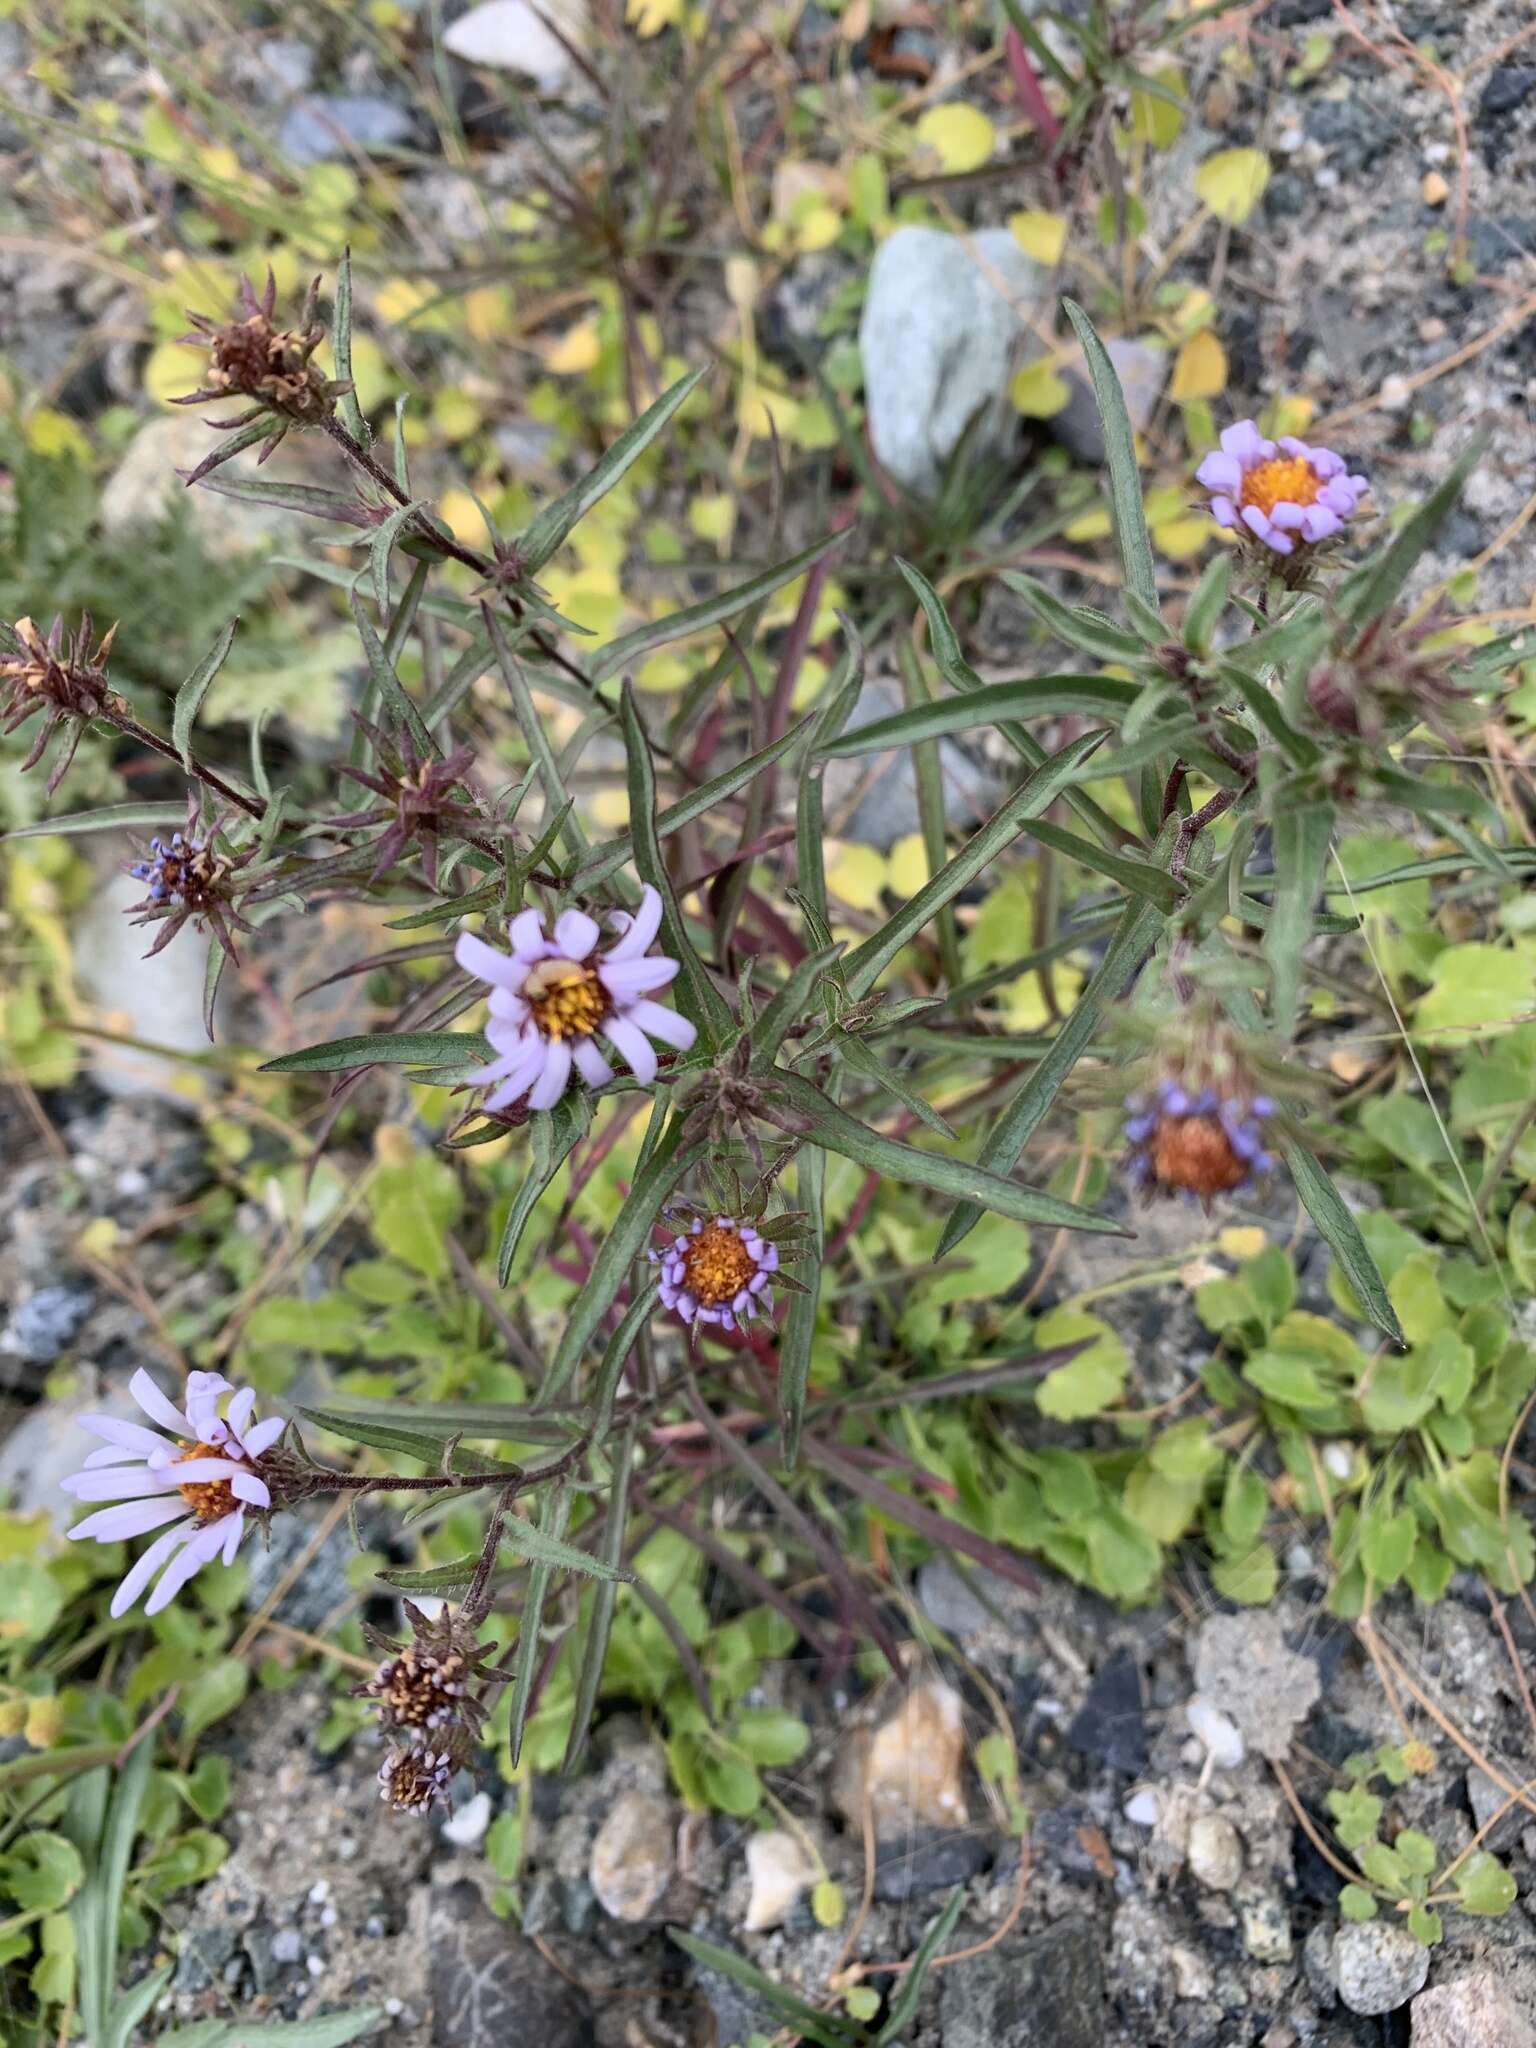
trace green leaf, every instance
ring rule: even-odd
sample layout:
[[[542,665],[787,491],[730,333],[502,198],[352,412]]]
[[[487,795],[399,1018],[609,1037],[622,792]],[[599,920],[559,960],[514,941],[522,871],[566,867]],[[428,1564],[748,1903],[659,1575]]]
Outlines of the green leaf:
[[[491,1058],[490,1047],[479,1033],[432,1031],[409,1033],[375,1033],[338,1039],[300,1050],[265,1064],[261,1072],[335,1072],[376,1064],[411,1065],[425,1067],[453,1067],[483,1064]]]
[[[801,1020],[822,977],[842,955],[845,941],[837,941],[807,955],[787,978],[783,986],[768,1002],[754,1020],[751,1027],[752,1067],[756,1073],[772,1068],[790,1028]]]
[[[1249,1468],[1233,1463],[1228,1469],[1221,1505],[1221,1527],[1224,1540],[1233,1552],[1240,1554],[1251,1549],[1264,1525],[1269,1509],[1268,1491],[1261,1477]]]
[[[602,1563],[611,1576],[602,1577],[592,1595],[570,1730],[561,1771],[570,1774],[583,1752],[591,1729],[614,1619],[619,1578],[632,1575],[622,1573],[631,1478],[634,1467],[639,1418],[630,1423],[615,1453],[603,1531]]]
[[[190,1745],[204,1730],[236,1708],[244,1700],[249,1684],[249,1669],[242,1658],[223,1657],[182,1685],[176,1704],[181,1720],[184,1741]]]
[[[1121,1225],[1076,1205],[1015,1183],[979,1166],[910,1146],[863,1127],[803,1077],[777,1068],[771,1076],[769,1115],[783,1110],[783,1126],[894,1181],[933,1190],[1023,1221],[1116,1235],[1129,1235]]]
[[[378,693],[379,701],[393,720],[406,728],[421,758],[426,762],[439,759],[439,753],[416,708],[400,681],[365,607],[355,580],[348,590],[348,600],[362,646],[371,682]]]
[[[1300,999],[1304,949],[1311,936],[1334,822],[1332,805],[1282,805],[1271,821],[1275,866],[1274,900],[1262,943],[1271,978],[1271,1016],[1276,1033],[1287,1042],[1294,1034]]]
[[[1401,1346],[1406,1340],[1385,1284],[1354,1217],[1323,1167],[1299,1142],[1285,1146],[1284,1158],[1300,1199],[1338,1262],[1370,1321]]]
[[[525,1559],[546,1573],[561,1569],[601,1581],[632,1583],[634,1574],[618,1565],[567,1544],[532,1523],[512,1515],[503,1525],[501,1547]],[[382,1581],[407,1593],[444,1594],[471,1584],[481,1557],[477,1550],[443,1565],[419,1570],[387,1568],[376,1574]]]
[[[1057,638],[1108,663],[1141,662],[1147,650],[1139,637],[1114,623],[1107,615],[1089,607],[1067,605],[1034,579],[1015,571],[1003,570],[1000,580],[1025,600]]]
[[[1339,1893],[1338,1904],[1341,1915],[1347,1922],[1367,1922],[1376,1918],[1379,1910],[1377,1902],[1372,1893],[1360,1886],[1351,1883],[1344,1886]]]
[[[666,1929],[671,1939],[703,1969],[732,1980],[798,2029],[802,2040],[816,2044],[816,2048],[855,2048],[867,2037],[857,2024],[813,2007],[734,1952],[672,1926]]]
[[[1511,1029],[1529,1019],[1536,1004],[1536,958],[1530,953],[1479,941],[1446,947],[1434,961],[1429,990],[1420,999],[1413,1016],[1416,1035],[1444,1034],[1452,1048],[1459,1048],[1469,1031],[1484,1036]]]
[[[1034,1340],[1043,1349],[1080,1342],[1087,1346],[1075,1358],[1049,1372],[1039,1383],[1037,1400],[1040,1412],[1058,1421],[1077,1420],[1103,1413],[1120,1399],[1131,1362],[1120,1338],[1110,1325],[1088,1312],[1064,1305],[1047,1313],[1035,1328]]]
[[[1071,742],[1037,768],[953,858],[844,962],[844,981],[850,999],[857,1000],[870,992],[884,968],[932,919],[939,909],[955,899],[996,857],[1016,840],[1026,823],[1034,821],[1037,838],[1048,829],[1039,823],[1042,814],[1063,790],[1074,769],[1099,745],[1103,733],[1090,731]],[[1090,846],[1089,855],[1107,860],[1117,858]]]
[[[797,1761],[810,1746],[810,1731],[805,1722],[787,1709],[771,1706],[739,1708],[733,1717],[727,1735],[753,1764],[764,1767],[786,1766]]]
[[[536,1112],[529,1118],[530,1162],[507,1215],[498,1251],[498,1282],[504,1288],[508,1285],[518,1246],[538,1200],[553,1181],[572,1151],[590,1131],[593,1113],[591,1099],[584,1090],[572,1090],[548,1112]]]
[[[1418,1540],[1418,1520],[1412,1510],[1404,1508],[1392,1514],[1369,1510],[1362,1515],[1359,1531],[1361,1559],[1367,1571],[1380,1586],[1394,1584],[1406,1571]]]
[[[1517,1889],[1513,1877],[1490,1853],[1479,1851],[1471,1855],[1455,1874],[1454,1880],[1460,1905],[1464,1911],[1481,1916],[1500,1916],[1516,1901]]]
[[[1091,1042],[1104,1004],[1116,998],[1151,949],[1163,920],[1152,906],[1136,901],[1129,904],[1097,970],[1083,989],[1049,1049],[980,1150],[978,1164],[1001,1174],[1010,1172],[1066,1079]],[[982,1212],[974,1203],[958,1204],[945,1227],[935,1256],[943,1259],[962,1241]]]
[[[647,1244],[660,1212],[678,1185],[709,1150],[705,1139],[683,1144],[682,1121],[674,1114],[645,1168],[637,1176],[629,1194],[602,1243],[586,1281],[567,1313],[566,1325],[539,1394],[546,1405],[562,1392],[607,1312]]]
[[[191,736],[194,723],[208,691],[227,657],[239,623],[238,618],[232,618],[225,626],[214,646],[181,685],[175,698],[172,721],[172,738],[183,767],[190,773],[192,765]]]
[[[911,2026],[922,1995],[926,1976],[940,1948],[948,1942],[967,1900],[967,1887],[958,1884],[950,1895],[942,1911],[928,1928],[908,1969],[898,1983],[884,2024],[875,2039],[874,2048],[895,2048]]]
[[[828,742],[821,751],[828,758],[843,758],[900,747],[1017,718],[1078,714],[1115,720],[1122,716],[1139,694],[1139,685],[1119,679],[1072,674],[1027,678],[983,686],[969,694],[938,699],[871,722]]]
[[[1224,1597],[1242,1605],[1264,1605],[1273,1598],[1278,1582],[1278,1566],[1273,1550],[1261,1541],[1241,1555],[1213,1560],[1210,1573],[1213,1588]]]
[[[1143,507],[1133,432],[1117,373],[1086,313],[1071,297],[1063,300],[1064,308],[1084,350],[1103,429],[1109,475],[1112,516],[1128,590],[1156,611],[1158,603],[1154,559]]]
[[[403,529],[425,506],[425,501],[413,501],[397,508],[380,523],[369,545],[369,562],[375,597],[381,617],[388,613],[390,606],[389,566],[392,553]]]
[[[621,698],[621,716],[627,757],[630,822],[635,844],[635,865],[643,881],[656,888],[662,900],[661,942],[663,951],[681,964],[675,987],[679,1008],[697,1027],[706,1050],[716,1051],[736,1029],[729,1005],[714,984],[689,935],[663,856],[657,828],[654,767],[632,686],[626,680]]]
[[[1234,556],[1229,550],[1219,548],[1207,564],[1186,606],[1182,626],[1183,642],[1192,652],[1202,656],[1208,653],[1216,627],[1227,605],[1234,568]]]
[[[1382,615],[1396,601],[1410,574],[1458,503],[1467,479],[1481,461],[1488,445],[1487,431],[1477,433],[1433,493],[1401,527],[1381,554],[1347,579],[1335,599],[1346,617],[1361,627]]]
[[[553,1575],[553,1566],[536,1560],[529,1575],[511,1684],[511,1703],[508,1744],[511,1767],[515,1771],[520,1758],[533,1686],[542,1654],[541,1633],[544,1608]],[[567,1483],[557,1481],[547,1492],[541,1510],[539,1533],[547,1545],[561,1547],[570,1512],[571,1490]]]
[[[796,1159],[796,1200],[806,1215],[810,1235],[801,1291],[790,1294],[779,1346],[778,1401],[782,1458],[786,1469],[793,1470],[798,1460],[806,1396],[823,1276],[825,1152],[815,1146],[802,1149]]]
[[[1434,1840],[1421,1832],[1406,1828],[1400,1831],[1394,1841],[1394,1850],[1403,1866],[1411,1875],[1428,1876],[1434,1872],[1440,1859]]]
[[[456,1219],[462,1199],[460,1181],[447,1162],[425,1151],[375,1167],[368,1189],[371,1229],[381,1249],[431,1280],[444,1280],[451,1266],[445,1235]]]
[[[1062,828],[1041,820],[1035,825],[1032,836],[1048,846],[1096,872],[1101,873],[1169,914],[1177,907],[1180,892],[1178,886],[1166,871],[1153,863],[1098,846]]]
[[[1437,1911],[1421,1904],[1414,1904],[1405,1917],[1408,1930],[1424,1946],[1432,1946],[1443,1940],[1444,1928],[1441,1916]]]
[[[113,2010],[117,1979],[119,1928],[127,1873],[153,1758],[154,1736],[146,1729],[131,1743],[126,1761],[110,1770],[102,1768],[80,1775],[72,1785],[62,1829],[81,1855],[86,1879],[68,1905],[76,1936],[78,2008],[82,2031],[91,2048],[126,2048],[133,2021],[127,1999]]]
[[[0,840],[11,841],[42,836],[81,836],[94,833],[180,825],[185,822],[187,806],[184,802],[131,802],[109,805],[61,817],[46,819],[0,833]]]
[[[344,1408],[302,1406],[299,1412],[317,1427],[333,1435],[423,1463],[431,1469],[441,1468],[447,1431],[432,1434],[353,1413]],[[498,1460],[484,1452],[455,1449],[448,1468],[457,1472],[505,1473],[509,1477],[519,1476],[521,1468]],[[513,1438],[515,1429],[510,1422],[502,1434]]]
[[[686,374],[665,391],[616,441],[596,465],[575,486],[540,511],[522,536],[518,549],[531,578],[562,545],[580,520],[610,491],[664,429],[708,371],[708,364]]]
[[[365,448],[368,444],[369,430],[355,391],[351,389],[353,377],[351,352],[352,312],[352,287],[350,247],[344,249],[337,269],[331,335],[335,379],[349,386],[339,399],[338,404],[344,426],[355,441]]]
[[[78,1848],[63,1835],[35,1829],[23,1835],[17,1844],[0,1862],[0,1889],[9,1894],[24,1911],[49,1913],[58,1910],[74,1896],[84,1881],[85,1869]]]
[[[261,2048],[341,2048],[377,2027],[386,2017],[382,2004],[292,2021],[205,2020],[157,2036],[156,2048],[246,2048],[247,2042]]]
[[[595,685],[619,674],[653,649],[702,631],[732,617],[804,573],[847,536],[840,531],[824,537],[791,558],[730,589],[680,611],[652,621],[608,643],[594,657],[590,670]]]

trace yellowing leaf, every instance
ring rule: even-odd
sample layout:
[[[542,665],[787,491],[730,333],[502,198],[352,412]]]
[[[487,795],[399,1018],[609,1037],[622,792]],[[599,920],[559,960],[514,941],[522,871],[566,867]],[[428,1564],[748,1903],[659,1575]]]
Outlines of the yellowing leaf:
[[[736,517],[736,500],[728,494],[719,492],[700,493],[690,500],[687,510],[688,521],[692,530],[700,539],[712,542],[722,554],[728,548]]]
[[[842,223],[841,217],[832,205],[822,199],[796,215],[793,225],[793,238],[798,248],[805,253],[828,247],[836,241],[841,231]]]
[[[567,330],[545,353],[545,365],[552,373],[563,375],[584,373],[594,367],[602,350],[596,318],[592,317]]]
[[[1159,149],[1168,148],[1181,132],[1185,121],[1184,109],[1158,94],[1133,89],[1131,101],[1131,133],[1134,139]],[[1158,83],[1170,92],[1179,93],[1178,74],[1170,69],[1158,75]]]
[[[1042,211],[1021,211],[1010,215],[1008,226],[1015,240],[1027,255],[1046,267],[1052,267],[1060,260],[1067,238],[1068,224],[1064,216]]]
[[[768,439],[774,427],[781,437],[795,439],[799,407],[795,400],[782,392],[765,390],[755,385],[743,388],[738,410],[739,424],[743,432],[757,439]]]
[[[993,152],[996,138],[993,122],[978,109],[962,103],[952,103],[930,108],[919,119],[915,132],[918,141],[936,154],[945,173],[956,174],[975,170],[988,162]]]
[[[1019,1033],[1048,1029],[1055,1021],[1046,1004],[1038,975],[1032,971],[1005,985],[999,992],[1005,1026],[1011,1032]],[[1071,1009],[1084,978],[1079,971],[1068,963],[1059,962],[1054,965],[1052,981],[1059,1011]]]
[[[1299,394],[1278,398],[1271,407],[1265,430],[1270,435],[1277,438],[1283,435],[1304,436],[1316,413],[1316,400]]]
[[[897,841],[891,850],[889,858],[888,886],[894,894],[903,899],[913,897],[929,880],[929,866],[922,834],[911,834]]]
[[[1212,536],[1220,531],[1212,520],[1202,515],[1192,515],[1187,518],[1166,522],[1155,529],[1154,536],[1159,551],[1172,560],[1184,560],[1198,553]]]
[[[1015,407],[1024,417],[1045,419],[1055,416],[1069,404],[1072,396],[1070,387],[1050,358],[1043,357],[1033,363],[1027,364],[1016,373],[1010,386],[1010,396]]]
[[[462,302],[466,328],[471,338],[480,341],[492,340],[508,332],[513,323],[513,307],[510,293],[502,286],[484,286],[469,292]]]
[[[802,663],[794,688],[791,701],[791,710],[801,712],[817,699],[825,685],[829,673],[827,663],[820,657],[814,654],[807,654]]]
[[[382,285],[375,295],[375,307],[380,319],[391,324],[402,324],[436,296],[435,290],[419,280],[395,277]]]
[[[144,364],[143,381],[145,393],[164,406],[201,386],[206,357],[193,352],[189,346],[173,341],[159,343],[152,351]],[[212,416],[217,417],[219,408],[214,406]]]
[[[1183,403],[1220,396],[1226,385],[1228,366],[1224,347],[1214,332],[1208,327],[1193,334],[1182,345],[1175,360],[1170,387],[1171,395],[1175,402]]]
[[[661,694],[675,691],[685,686],[692,674],[692,669],[684,658],[673,650],[661,650],[642,663],[635,675],[636,687],[642,691]]]
[[[1065,537],[1075,542],[1109,537],[1112,530],[1112,521],[1109,508],[1101,506],[1078,516],[1064,528]]]
[[[1218,219],[1231,225],[1241,225],[1253,211],[1263,194],[1270,177],[1270,160],[1264,152],[1250,147],[1217,152],[1202,163],[1196,173],[1195,184],[1198,197]]]
[[[473,497],[465,489],[455,488],[444,493],[436,508],[437,514],[458,542],[466,546],[485,546],[487,537],[484,519]]]
[[[93,459],[89,441],[78,423],[67,415],[42,406],[31,413],[26,421],[26,440],[36,453],[46,458],[68,458],[88,467]],[[194,360],[183,351],[183,365]],[[184,381],[180,387],[183,391],[193,387]]]
[[[629,821],[628,795],[622,788],[613,787],[598,791],[592,797],[588,808],[594,823],[606,831],[617,833],[627,828]]]
[[[1258,1226],[1231,1226],[1219,1232],[1218,1247],[1225,1256],[1240,1261],[1246,1261],[1256,1257],[1264,1250],[1267,1240],[1266,1232]]]
[[[888,864],[884,856],[872,847],[856,844],[828,847],[829,858],[826,873],[828,888],[840,901],[852,908],[873,911],[880,910],[888,873]]]
[[[684,0],[628,0],[625,19],[640,37],[649,38],[658,34],[664,29],[679,23],[683,14]]]

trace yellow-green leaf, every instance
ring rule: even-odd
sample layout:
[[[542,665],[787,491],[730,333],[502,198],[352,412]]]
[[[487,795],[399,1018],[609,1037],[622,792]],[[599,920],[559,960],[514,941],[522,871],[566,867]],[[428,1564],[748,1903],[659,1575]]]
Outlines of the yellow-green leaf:
[[[1212,330],[1205,328],[1190,336],[1182,345],[1175,360],[1170,389],[1174,402],[1183,403],[1219,396],[1226,387],[1228,369],[1226,353],[1221,342]]]
[[[1013,378],[1009,393],[1015,407],[1024,417],[1046,419],[1060,413],[1071,400],[1071,389],[1050,357],[1044,357],[1020,369]]]
[[[1019,211],[1009,217],[1008,226],[1019,246],[1034,260],[1047,267],[1053,267],[1060,260],[1067,238],[1068,224],[1064,216],[1043,211]]]
[[[1247,220],[1262,197],[1270,177],[1270,160],[1264,152],[1253,148],[1239,148],[1219,152],[1206,159],[1197,170],[1195,180],[1197,195],[1217,218],[1231,225],[1240,225]]]
[[[916,125],[916,139],[936,154],[945,174],[963,173],[979,168],[989,160],[993,152],[996,136],[992,121],[977,108],[961,103],[951,103],[927,109]]]

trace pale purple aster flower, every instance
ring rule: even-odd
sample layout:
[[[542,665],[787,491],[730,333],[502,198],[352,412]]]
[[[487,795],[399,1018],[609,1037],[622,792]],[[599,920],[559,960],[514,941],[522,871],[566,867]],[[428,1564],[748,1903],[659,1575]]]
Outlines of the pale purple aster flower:
[[[1210,512],[1222,527],[1248,534],[1275,554],[1289,556],[1298,543],[1315,544],[1339,534],[1369,487],[1366,477],[1349,474],[1343,457],[1328,448],[1315,448],[1290,435],[1272,441],[1262,437],[1254,420],[1243,420],[1222,431],[1220,450],[1207,455],[1196,472],[1198,481],[1212,493]]]
[[[661,1267],[660,1300],[687,1324],[717,1325],[729,1331],[755,1311],[767,1311],[771,1305],[769,1283],[780,1262],[779,1248],[751,1226],[721,1215],[712,1219],[696,1218],[668,1247],[647,1255]]]
[[[514,918],[509,929],[510,956],[468,933],[459,935],[454,956],[463,969],[491,985],[487,1034],[498,1058],[471,1077],[476,1084],[499,1083],[482,1106],[491,1113],[525,1099],[530,1110],[548,1110],[564,1096],[573,1065],[587,1085],[597,1088],[614,1078],[614,1068],[596,1041],[599,1035],[643,1085],[655,1081],[659,1065],[651,1040],[685,1052],[696,1041],[695,1025],[651,997],[674,980],[680,963],[647,951],[659,928],[662,906],[658,892],[647,884],[635,915],[616,913],[610,921],[619,936],[601,952],[599,923],[584,912],[568,909],[555,920],[552,937],[546,935],[542,915],[531,908]]]
[[[1209,1204],[1214,1196],[1247,1190],[1274,1167],[1274,1158],[1266,1148],[1266,1126],[1276,1113],[1276,1103],[1265,1095],[1223,1094],[1211,1087],[1192,1089],[1175,1080],[1164,1080],[1148,1095],[1129,1096],[1123,1134],[1129,1147],[1125,1169],[1137,1190],[1147,1195],[1181,1193]]]
[[[129,1392],[157,1429],[108,1415],[86,1414],[76,1419],[104,1445],[87,1456],[83,1469],[60,1483],[80,1501],[116,1503],[86,1517],[68,1532],[71,1538],[115,1542],[157,1530],[163,1531],[132,1566],[115,1592],[109,1611],[115,1619],[129,1610],[158,1571],[162,1574],[144,1609],[149,1616],[161,1610],[202,1566],[217,1556],[232,1564],[244,1532],[246,1507],[269,1508],[271,1491],[254,1467],[284,1429],[282,1417],[254,1422],[255,1391],[237,1390],[220,1374],[197,1371],[188,1375],[184,1408],[177,1408],[143,1368],[129,1382]],[[232,1395],[221,1415],[219,1403]]]

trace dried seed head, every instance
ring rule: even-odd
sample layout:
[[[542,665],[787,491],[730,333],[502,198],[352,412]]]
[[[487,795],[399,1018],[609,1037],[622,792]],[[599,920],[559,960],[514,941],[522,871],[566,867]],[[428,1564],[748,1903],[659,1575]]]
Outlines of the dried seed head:
[[[189,919],[198,919],[213,931],[228,954],[236,956],[230,926],[249,931],[253,929],[233,906],[238,887],[233,877],[254,857],[254,846],[236,856],[219,850],[220,819],[215,818],[199,829],[196,796],[190,799],[185,827],[164,840],[159,835],[150,840],[149,856],[130,865],[128,872],[149,885],[145,898],[128,909],[136,924],[159,922],[164,926],[146,958],[162,950]]]
[[[463,1760],[478,1740],[485,1712],[475,1692],[493,1652],[477,1642],[473,1628],[456,1612],[446,1611],[432,1622],[409,1602],[405,1610],[414,1635],[407,1643],[368,1629],[368,1641],[388,1654],[373,1677],[354,1689],[354,1695],[378,1702],[380,1730],[391,1741],[410,1749],[439,1752],[456,1762]]]
[[[1416,620],[1400,612],[1387,615],[1334,646],[1310,676],[1307,687],[1308,706],[1321,722],[1337,732],[1373,743],[1388,729],[1423,720],[1444,739],[1453,742],[1455,722],[1466,701],[1456,682],[1456,669],[1469,650],[1432,644],[1451,622],[1447,611],[1438,605]]]
[[[220,323],[200,314],[191,314],[195,331],[183,338],[190,343],[209,347],[211,360],[202,386],[175,403],[192,405],[227,397],[244,397],[254,402],[255,411],[225,425],[244,424],[266,412],[285,424],[313,424],[331,416],[337,398],[352,387],[345,382],[328,379],[311,359],[325,337],[325,326],[315,317],[319,279],[311,285],[297,329],[281,329],[274,324],[275,281],[269,269],[266,286],[259,300],[248,278],[242,278],[240,303],[235,317]]]
[[[19,618],[10,630],[16,647],[0,655],[0,729],[9,734],[40,709],[45,719],[22,766],[23,771],[37,764],[55,730],[62,724],[73,723],[75,732],[49,777],[50,794],[66,772],[87,722],[119,704],[105,670],[116,628],[115,624],[92,648],[93,626],[89,614],[83,614],[73,634],[66,635],[63,618],[56,618],[46,640],[29,617]]]
[[[1124,1132],[1130,1148],[1127,1169],[1135,1185],[1144,1193],[1187,1194],[1208,1205],[1215,1196],[1237,1191],[1270,1170],[1274,1162],[1265,1148],[1265,1126],[1276,1110],[1270,1097],[1240,1092],[1223,1095],[1208,1086],[1192,1093],[1180,1080],[1167,1079],[1149,1097],[1130,1097]]]
[[[398,1811],[426,1815],[440,1798],[448,1804],[448,1789],[454,1770],[452,1758],[444,1751],[392,1750],[386,1757],[378,1773],[382,1799]]]

